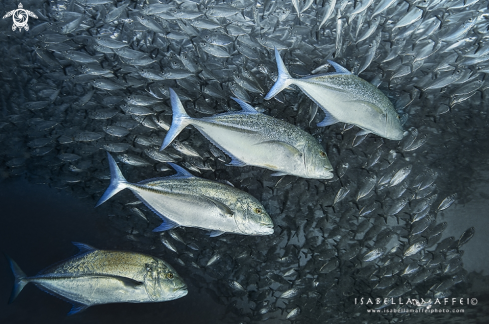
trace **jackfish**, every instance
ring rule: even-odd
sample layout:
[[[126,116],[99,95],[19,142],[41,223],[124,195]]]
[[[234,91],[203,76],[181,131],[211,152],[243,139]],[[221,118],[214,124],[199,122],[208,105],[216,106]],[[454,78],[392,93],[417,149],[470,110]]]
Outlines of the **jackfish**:
[[[276,171],[273,176],[290,175],[295,175],[300,177],[318,179],[329,179],[333,177],[332,167],[328,158],[322,147],[310,134],[291,124],[260,113],[250,105],[239,99],[233,98],[241,107],[243,111],[235,112],[229,112],[209,117],[195,118],[188,116],[175,92],[170,88],[171,99],[173,114],[172,125],[163,142],[161,150],[165,149],[187,125],[192,125],[196,128],[217,147],[230,156],[233,160],[227,165],[238,166],[252,165]]]
[[[56,264],[42,271],[34,276],[28,277],[12,259],[8,258],[15,277],[15,283],[10,300],[11,303],[28,283],[33,283],[40,289],[69,302],[74,305],[68,315],[75,314],[93,305],[124,302],[135,303],[161,302],[177,299],[187,295],[187,287],[183,280],[169,264],[159,258],[139,253],[118,251],[100,250],[86,244],[73,242],[75,246],[79,248],[79,253],[65,261]]]
[[[100,205],[122,190],[128,188],[150,209],[163,219],[163,223],[152,231],[166,231],[179,226],[190,227],[195,227],[211,231],[209,236],[214,237],[227,232],[248,235],[268,235],[273,233],[273,222],[260,202],[251,195],[229,185],[196,177],[183,168],[173,163],[169,163],[178,173],[171,176],[146,180],[132,184],[125,179],[112,156],[107,152],[111,176],[111,183],[95,207]]]
[[[322,108],[326,115],[325,119],[316,126],[324,127],[340,122],[356,125],[363,129],[363,134],[372,133],[388,139],[399,140],[404,138],[399,116],[388,98],[375,86],[353,74],[339,64],[328,60],[331,65],[335,68],[336,72],[310,76],[299,79],[293,79],[287,70],[279,52],[275,48],[275,56],[278,68],[278,79],[264,99],[269,100],[290,85],[296,85],[312,100]]]

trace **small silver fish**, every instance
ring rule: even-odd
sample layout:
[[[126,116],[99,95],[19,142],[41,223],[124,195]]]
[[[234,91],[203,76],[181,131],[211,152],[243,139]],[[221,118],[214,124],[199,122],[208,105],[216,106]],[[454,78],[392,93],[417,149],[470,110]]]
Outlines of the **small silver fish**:
[[[412,165],[405,166],[407,167],[402,168],[398,171],[396,173],[390,181],[389,184],[391,187],[396,185],[402,182],[410,173],[412,169]]]
[[[300,291],[296,288],[292,288],[282,293],[279,298],[283,298],[286,299],[295,297],[299,292]]]
[[[233,290],[241,292],[244,292],[245,290],[242,285],[238,282],[234,280],[233,280],[229,282],[229,285]]]
[[[427,241],[426,239],[422,239],[418,241],[409,246],[407,250],[404,253],[404,257],[412,256],[413,255],[417,253],[421,250],[426,247],[427,243]]]
[[[213,255],[209,260],[206,265],[206,266],[210,266],[219,260],[220,260],[221,256],[221,255],[217,253]]]
[[[475,232],[475,228],[473,227],[471,227],[464,232],[459,239],[457,244],[458,246],[459,247],[465,244],[474,236]]]
[[[361,188],[360,186],[360,188],[356,199],[358,201],[362,198],[369,194],[375,186],[377,179],[376,175],[373,175],[373,176],[365,178],[365,181]]]
[[[290,319],[295,317],[300,314],[300,309],[301,308],[297,307],[293,309],[287,314],[286,319]]]
[[[450,207],[455,201],[457,197],[457,195],[456,193],[447,197],[442,201],[438,207],[437,211],[442,211]]]
[[[386,250],[384,246],[383,248],[378,248],[371,251],[364,255],[363,259],[361,259],[365,262],[373,261],[379,258],[384,254]]]

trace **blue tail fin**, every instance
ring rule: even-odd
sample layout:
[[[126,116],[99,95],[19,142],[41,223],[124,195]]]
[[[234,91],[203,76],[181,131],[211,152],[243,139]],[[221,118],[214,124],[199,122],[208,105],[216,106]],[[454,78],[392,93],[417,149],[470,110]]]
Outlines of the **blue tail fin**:
[[[191,119],[186,112],[180,100],[174,90],[170,88],[170,93],[172,109],[173,114],[171,126],[166,136],[160,149],[161,150],[165,149],[178,135],[186,126],[190,124]]]
[[[11,269],[15,277],[15,280],[14,287],[11,294],[9,301],[9,303],[12,303],[28,282],[29,281],[25,279],[26,277],[25,273],[22,271],[15,261],[12,260],[9,256],[5,255],[8,260],[10,264]]]
[[[265,97],[265,100],[268,100],[272,98],[279,93],[285,88],[289,86],[292,83],[293,79],[287,70],[283,61],[277,49],[275,47],[275,56],[277,64],[278,72],[278,77],[276,82],[268,93]]]
[[[111,176],[111,181],[109,186],[100,199],[95,207],[97,207],[109,199],[120,191],[126,188],[128,183],[122,174],[115,161],[109,153],[107,153],[109,164]]]

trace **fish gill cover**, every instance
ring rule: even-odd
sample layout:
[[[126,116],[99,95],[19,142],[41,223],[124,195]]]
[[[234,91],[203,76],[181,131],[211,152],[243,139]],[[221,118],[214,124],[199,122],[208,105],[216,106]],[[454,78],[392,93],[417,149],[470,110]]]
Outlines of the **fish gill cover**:
[[[178,228],[159,234],[151,231],[162,221],[126,191],[103,205],[113,229],[108,235],[131,241],[136,249],[164,251],[167,261],[181,267],[182,277],[201,288],[227,307],[225,322],[294,321],[298,323],[353,322],[364,320],[366,305],[354,305],[354,297],[447,298],[466,278],[459,248],[475,234],[471,227],[458,239],[439,240],[446,225],[438,215],[456,201],[463,204],[473,199],[473,186],[487,166],[488,146],[486,74],[489,70],[488,10],[486,1],[347,1],[146,1],[78,0],[22,3],[39,18],[29,21],[29,31],[11,31],[11,19],[0,19],[0,106],[0,174],[2,178],[23,177],[34,183],[64,190],[94,206],[110,182],[106,150],[112,153],[130,182],[174,174],[166,162],[177,163],[200,177],[230,183],[261,201],[275,224],[275,234],[256,238],[230,234],[211,238],[198,229]],[[196,131],[187,127],[165,151],[158,151],[172,122],[169,88],[173,88],[190,116],[203,117],[240,109],[230,97],[237,97],[270,116],[287,121],[312,134],[321,143],[336,172],[331,180],[312,180],[290,176],[272,177],[270,171],[253,167],[225,166],[231,159]],[[266,102],[264,97],[278,79],[274,49],[279,50],[289,73],[294,79],[333,71],[329,59],[376,86],[392,101],[406,133],[401,141],[387,140],[341,123],[322,128],[315,125],[325,119],[324,111],[293,85]],[[413,320],[412,315],[370,314],[369,321]],[[6,13],[19,7],[16,1],[3,1],[0,8]]]

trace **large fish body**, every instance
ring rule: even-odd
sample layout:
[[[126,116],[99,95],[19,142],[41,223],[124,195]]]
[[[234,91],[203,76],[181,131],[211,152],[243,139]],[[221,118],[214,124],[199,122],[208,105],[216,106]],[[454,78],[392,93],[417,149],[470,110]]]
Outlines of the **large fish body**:
[[[99,201],[97,207],[123,189],[128,188],[149,208],[163,219],[163,223],[153,231],[165,231],[179,226],[190,227],[195,227],[211,231],[211,236],[217,236],[223,233],[233,233],[249,235],[268,235],[273,233],[273,223],[263,206],[256,198],[245,192],[225,184],[196,177],[177,165],[169,163],[178,173],[168,177],[152,179],[133,184],[126,181],[116,163],[109,153],[108,155],[111,174],[111,184]]]
[[[342,122],[355,125],[366,131],[388,139],[399,140],[403,138],[403,131],[399,117],[389,99],[378,89],[368,82],[360,78],[334,62],[328,61],[335,68],[336,72],[295,79],[290,76],[278,51],[274,50],[279,74],[278,79],[265,98],[267,100],[271,99],[289,85],[296,85],[326,113],[326,118],[317,126],[328,126],[338,122]]]
[[[276,171],[273,175],[293,175],[306,178],[323,179],[329,179],[333,177],[331,165],[322,147],[310,134],[291,124],[257,112],[252,106],[238,99],[232,98],[241,105],[242,111],[237,112],[230,112],[198,119],[188,116],[175,92],[170,88],[173,116],[172,125],[165,138],[161,148],[166,148],[181,131],[188,125],[192,125],[196,128],[215,145],[230,156],[232,160],[228,165],[239,166],[252,165]]]
[[[80,312],[90,306],[101,304],[126,302],[135,303],[160,302],[176,299],[187,295],[187,286],[171,266],[161,259],[147,255],[138,253],[118,251],[99,250],[83,243],[74,243],[81,252],[67,260],[50,267],[31,277],[27,277],[17,264],[9,258],[10,264],[15,276],[15,284],[11,298],[11,302],[17,296],[27,283],[33,283],[41,289],[73,304],[70,315]]]

